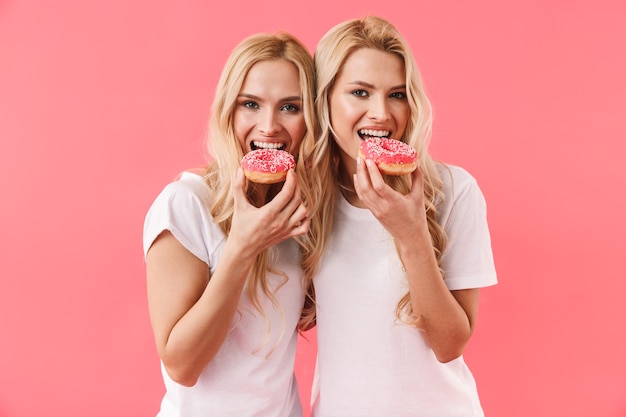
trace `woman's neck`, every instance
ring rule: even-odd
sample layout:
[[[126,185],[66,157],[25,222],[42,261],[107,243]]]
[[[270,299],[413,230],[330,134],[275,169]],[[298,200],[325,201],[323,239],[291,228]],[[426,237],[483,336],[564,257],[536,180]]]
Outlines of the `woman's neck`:
[[[260,207],[266,204],[273,199],[282,187],[282,183],[280,184],[273,184],[269,185],[265,184],[259,184],[250,182],[248,186],[247,195],[250,202],[257,207]]]
[[[339,190],[345,199],[352,205],[359,208],[365,208],[364,204],[360,200],[354,188],[354,184],[352,175],[343,168],[343,166],[339,166],[339,171],[338,182]]]

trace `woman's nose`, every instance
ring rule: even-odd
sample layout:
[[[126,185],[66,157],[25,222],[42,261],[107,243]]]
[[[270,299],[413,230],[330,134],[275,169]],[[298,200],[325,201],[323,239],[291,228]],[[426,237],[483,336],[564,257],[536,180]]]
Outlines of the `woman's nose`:
[[[258,130],[265,135],[270,136],[280,131],[280,124],[277,115],[272,111],[266,111],[261,114],[257,127]]]
[[[389,108],[388,103],[385,97],[380,97],[374,98],[370,101],[369,109],[367,114],[370,119],[381,122],[389,120],[390,116]]]

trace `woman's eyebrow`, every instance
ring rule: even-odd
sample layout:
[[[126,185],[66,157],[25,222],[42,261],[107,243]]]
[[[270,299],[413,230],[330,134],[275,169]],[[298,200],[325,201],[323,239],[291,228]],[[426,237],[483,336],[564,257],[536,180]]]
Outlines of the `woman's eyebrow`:
[[[368,82],[357,80],[347,83],[351,85],[356,85],[368,88],[373,89],[376,87]],[[406,84],[402,84],[390,88],[390,90],[393,90],[406,89]]]
[[[253,94],[245,93],[241,93],[237,95],[239,96],[237,97],[253,99],[258,101],[262,101],[263,99]],[[301,101],[303,100],[301,96],[290,96],[282,98],[281,97],[280,101]]]

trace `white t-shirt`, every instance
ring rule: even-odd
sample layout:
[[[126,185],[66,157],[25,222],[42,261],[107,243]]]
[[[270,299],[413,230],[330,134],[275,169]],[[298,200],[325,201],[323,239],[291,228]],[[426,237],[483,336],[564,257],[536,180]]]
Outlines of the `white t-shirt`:
[[[462,357],[445,364],[440,363],[417,329],[397,320],[396,311],[397,303],[408,291],[408,284],[391,237],[369,210],[353,207],[339,194],[337,201],[332,234],[319,271],[314,280],[317,304],[318,361],[312,395],[313,417],[444,417],[483,416],[475,382]],[[486,216],[485,201],[476,181],[463,169],[450,165],[451,174],[441,166],[444,180],[446,201],[439,207],[441,221],[450,239],[441,264],[446,272],[446,285],[451,290],[484,287],[497,283]]]
[[[295,354],[297,338],[296,327],[304,301],[299,251],[297,245],[292,239],[276,246],[276,268],[286,273],[290,279],[276,292],[276,299],[282,308],[282,312],[273,307],[270,301],[260,294],[263,309],[271,325],[269,333],[265,319],[251,304],[244,290],[240,300],[238,314],[233,318],[230,332],[216,356],[203,371],[194,387],[181,386],[172,380],[161,365],[166,390],[158,417],[239,417],[244,416],[267,417],[301,417],[302,411],[294,371]],[[157,236],[164,230],[169,230],[184,247],[209,266],[211,273],[215,271],[221,255],[226,238],[220,228],[214,223],[209,211],[209,200],[208,189],[203,179],[196,174],[184,173],[179,180],[167,185],[153,203],[147,214],[144,227],[143,245],[145,254]],[[270,287],[274,288],[282,282],[283,278],[269,274]]]

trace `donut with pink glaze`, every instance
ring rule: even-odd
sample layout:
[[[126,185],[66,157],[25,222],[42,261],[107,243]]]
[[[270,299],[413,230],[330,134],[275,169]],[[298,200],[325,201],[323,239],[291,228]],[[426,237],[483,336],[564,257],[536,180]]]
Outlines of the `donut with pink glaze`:
[[[241,160],[241,166],[246,177],[252,182],[264,184],[272,184],[285,181],[288,171],[296,166],[295,159],[289,152],[276,149],[257,149],[247,153]]]
[[[416,150],[407,144],[399,140],[381,137],[369,137],[361,142],[358,153],[361,158],[372,160],[378,167],[381,173],[387,175],[399,176],[412,173],[417,167],[417,160],[418,156]]]

